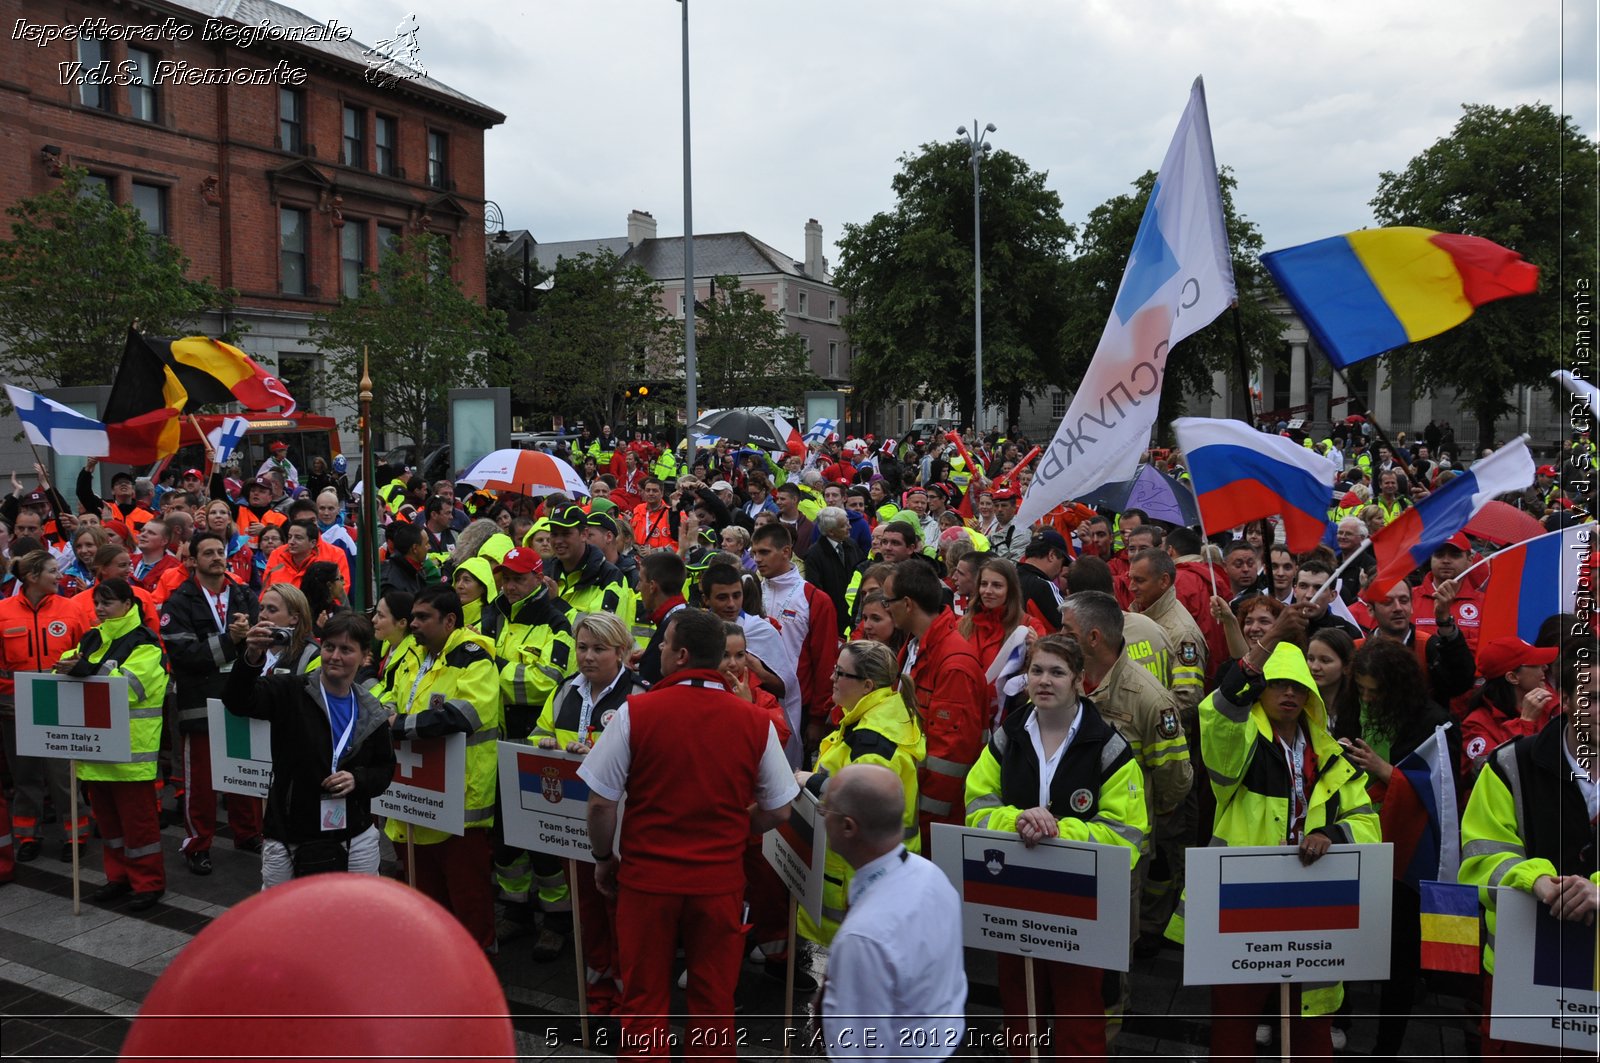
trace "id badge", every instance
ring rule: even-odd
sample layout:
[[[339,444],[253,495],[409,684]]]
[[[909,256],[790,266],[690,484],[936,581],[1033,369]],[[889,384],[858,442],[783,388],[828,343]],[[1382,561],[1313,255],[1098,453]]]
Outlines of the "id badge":
[[[345,830],[347,826],[347,800],[343,798],[322,798],[320,802],[320,829],[325,832]]]

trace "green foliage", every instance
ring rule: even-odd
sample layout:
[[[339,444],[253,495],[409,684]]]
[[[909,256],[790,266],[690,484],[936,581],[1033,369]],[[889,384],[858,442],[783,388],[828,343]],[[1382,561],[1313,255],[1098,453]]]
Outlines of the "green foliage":
[[[552,289],[535,293],[533,313],[518,338],[516,355],[508,364],[510,384],[518,400],[529,403],[536,414],[563,414],[595,426],[618,422],[624,390],[661,376],[658,352],[671,349],[671,318],[661,304],[661,287],[638,265],[625,265],[610,249],[558,260]],[[516,265],[520,285],[520,260]]]
[[[702,409],[772,405],[804,408],[803,391],[820,386],[801,337],[788,331],[783,316],[770,308],[762,294],[742,288],[737,277],[719,276],[713,279],[712,296],[707,304],[696,303],[696,339],[698,400]]]
[[[917,154],[901,156],[901,169],[892,182],[897,204],[862,224],[846,224],[839,244],[841,260],[834,279],[852,306],[843,324],[860,352],[851,370],[860,405],[867,409],[910,398],[959,402],[964,423],[973,423],[975,395],[973,217],[973,189],[969,147],[965,139],[924,145]],[[1063,378],[1059,335],[1067,316],[1064,280],[1067,250],[1075,230],[1061,218],[1061,199],[1045,186],[1046,173],[1032,171],[1020,157],[998,150],[981,162],[984,385],[986,401],[1003,401],[1013,420],[1024,396]]]
[[[1080,380],[1088,367],[1113,306],[1157,173],[1148,171],[1133,182],[1133,193],[1116,196],[1093,209],[1085,223],[1069,272],[1070,313],[1060,338],[1066,380]],[[1266,275],[1258,260],[1263,241],[1255,225],[1234,210],[1233,193],[1238,183],[1226,166],[1220,169],[1219,180],[1241,317],[1246,352],[1276,351],[1284,323],[1251,294],[1261,292]],[[1164,426],[1181,413],[1185,394],[1211,396],[1213,371],[1236,370],[1238,345],[1230,312],[1226,312],[1210,324],[1179,343],[1169,354],[1157,425]]]
[[[123,351],[128,328],[135,320],[146,333],[171,335],[187,333],[205,311],[227,309],[236,293],[188,278],[189,260],[168,238],[150,233],[137,210],[116,204],[88,183],[84,169],[67,169],[56,187],[9,207],[11,238],[0,243],[0,345],[8,377],[32,387],[105,385],[111,381]]]
[[[490,377],[490,365],[505,360],[510,343],[504,314],[473,302],[453,278],[448,243],[432,234],[408,235],[399,249],[383,256],[376,272],[364,275],[360,296],[342,298],[337,307],[314,318],[310,333],[328,359],[323,382],[330,400],[356,405],[364,352],[370,359],[374,416],[405,439],[418,444],[441,434],[450,388],[478,386]]]
[[[1490,303],[1456,329],[1385,356],[1413,373],[1413,380],[1428,390],[1452,386],[1479,420],[1479,447],[1490,445],[1494,419],[1511,413],[1517,385],[1550,385],[1549,374],[1561,366],[1564,353],[1573,349],[1575,322],[1566,308],[1576,278],[1592,279],[1596,273],[1596,146],[1570,119],[1542,103],[1507,109],[1469,104],[1451,133],[1414,157],[1401,172],[1383,172],[1371,207],[1382,225],[1410,225],[1483,237],[1519,252],[1542,271],[1537,294]]]

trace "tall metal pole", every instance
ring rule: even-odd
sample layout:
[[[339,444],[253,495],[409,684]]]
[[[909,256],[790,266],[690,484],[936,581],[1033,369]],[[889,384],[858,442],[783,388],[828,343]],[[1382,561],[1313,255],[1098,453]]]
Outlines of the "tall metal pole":
[[[693,462],[693,428],[698,419],[697,368],[695,322],[695,299],[693,243],[690,116],[689,11],[688,0],[680,0],[682,7],[682,92],[684,231],[684,272],[685,318],[686,432],[690,445],[686,446],[686,459]]]
[[[975,380],[975,406],[974,428],[980,440],[983,433],[984,396],[983,381],[982,328],[981,231],[981,195],[980,162],[991,147],[986,140],[987,134],[997,130],[993,122],[981,127],[974,121],[970,135],[966,126],[958,127],[958,134],[966,137],[970,151],[970,162],[973,174],[974,232]]]
[[[362,375],[358,387],[363,489],[361,508],[363,542],[360,551],[365,594],[364,605],[370,609],[376,604],[378,597],[378,525],[377,502],[379,486],[375,482],[375,456],[373,450],[371,411],[373,393],[367,352],[364,347]]]

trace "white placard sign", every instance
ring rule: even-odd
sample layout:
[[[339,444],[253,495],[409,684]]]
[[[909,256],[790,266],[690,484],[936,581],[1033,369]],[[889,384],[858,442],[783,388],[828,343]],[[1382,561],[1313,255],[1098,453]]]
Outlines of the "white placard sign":
[[[502,831],[507,845],[532,852],[543,852],[587,863],[594,863],[587,826],[588,785],[576,774],[585,757],[517,742],[499,741],[497,747]]]
[[[400,739],[395,741],[396,771],[390,787],[373,802],[373,813],[404,823],[431,828],[458,836],[464,833],[466,734],[456,733],[440,737]]]
[[[265,798],[268,794],[272,769],[270,742],[271,722],[237,715],[227,711],[220,699],[207,699],[207,715],[211,760],[212,786],[217,791]]]
[[[1015,832],[992,831],[949,824],[934,824],[932,832],[933,859],[963,897],[963,943],[968,947],[1119,971],[1128,971],[1129,950],[1131,850],[1121,846],[1053,839],[1028,848]]]
[[[778,827],[765,833],[762,838],[762,854],[794,897],[800,908],[805,910],[812,920],[820,925],[822,918],[823,873],[825,864],[826,840],[818,799],[803,788],[792,803],[789,819]]]
[[[131,762],[129,681],[126,676],[75,678],[53,673],[22,672],[15,675],[17,753],[26,756],[118,763]]]
[[[1497,909],[1490,1035],[1500,1040],[1560,1047],[1594,1056],[1600,1048],[1600,998],[1596,980],[1600,967],[1600,929],[1580,922],[1557,920],[1530,893],[1508,888],[1496,888]]]
[[[1188,848],[1186,862],[1187,891],[1184,906],[1184,983],[1189,985],[1388,980],[1392,885],[1392,848],[1390,844],[1334,845],[1315,864],[1302,865],[1295,846]]]

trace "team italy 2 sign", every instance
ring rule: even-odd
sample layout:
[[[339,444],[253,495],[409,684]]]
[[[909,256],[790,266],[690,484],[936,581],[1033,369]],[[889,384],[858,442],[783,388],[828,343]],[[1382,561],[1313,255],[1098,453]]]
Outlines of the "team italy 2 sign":
[[[17,753],[24,756],[120,763],[131,761],[129,684],[126,676],[75,678],[57,674],[22,672],[15,675]]]

